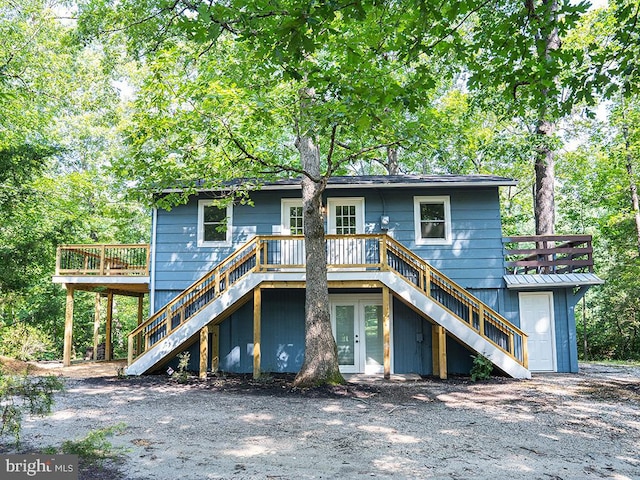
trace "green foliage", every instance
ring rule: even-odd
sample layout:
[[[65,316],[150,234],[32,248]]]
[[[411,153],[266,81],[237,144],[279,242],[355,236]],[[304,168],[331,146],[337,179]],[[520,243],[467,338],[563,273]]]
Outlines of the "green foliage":
[[[41,329],[41,328],[23,323],[18,323],[8,326],[0,326],[0,354],[9,357],[24,361],[39,360],[45,358],[50,358],[53,352],[53,342],[50,336]]]
[[[480,354],[476,355],[472,355],[473,360],[473,364],[470,373],[472,382],[475,382],[479,380],[486,380],[490,378],[494,367],[492,362],[487,358]]]
[[[63,382],[58,378],[53,376],[39,377],[29,377],[27,371],[23,376],[9,375],[0,367],[0,406],[2,422],[0,426],[0,436],[7,435],[12,436],[16,444],[19,445],[23,417],[25,413],[42,416],[50,413],[54,398],[54,393],[63,389]]]
[[[126,426],[123,422],[109,427],[90,431],[85,437],[79,440],[68,440],[63,443],[60,450],[64,454],[78,455],[81,460],[89,464],[101,466],[105,460],[116,460],[124,453],[124,449],[114,447],[108,438],[125,430]]]
[[[178,370],[173,374],[173,378],[179,383],[186,383],[189,377],[189,373],[188,369],[190,358],[190,354],[187,350],[178,355]]]

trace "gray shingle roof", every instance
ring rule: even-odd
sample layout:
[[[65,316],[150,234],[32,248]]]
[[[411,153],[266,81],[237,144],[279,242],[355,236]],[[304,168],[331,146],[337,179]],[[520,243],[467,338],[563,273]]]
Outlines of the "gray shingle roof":
[[[423,187],[482,187],[515,186],[518,182],[509,178],[492,175],[368,175],[364,176],[336,176],[328,179],[328,188],[400,188]],[[255,179],[239,179],[224,183],[225,187],[231,189],[248,186],[253,190],[279,190],[300,189],[300,178],[287,178],[271,181],[260,182]],[[197,185],[199,191],[220,190],[220,188],[211,188],[203,187],[204,181]],[[180,188],[164,190],[166,194],[171,191],[179,191]],[[254,189],[250,185],[255,185]]]

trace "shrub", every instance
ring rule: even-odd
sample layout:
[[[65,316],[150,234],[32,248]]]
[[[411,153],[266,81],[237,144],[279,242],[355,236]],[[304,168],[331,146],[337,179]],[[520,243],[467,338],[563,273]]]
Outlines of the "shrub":
[[[7,434],[12,435],[17,446],[19,444],[23,416],[25,412],[34,415],[44,415],[50,413],[53,402],[53,394],[63,389],[63,382],[55,376],[37,377],[30,377],[26,374],[22,376],[8,375],[0,368],[0,409],[1,413],[0,436]]]
[[[9,357],[24,361],[36,360],[41,359],[53,351],[53,342],[49,336],[44,332],[36,327],[22,323],[15,323],[15,324],[2,327],[0,330],[0,354]]]
[[[125,423],[120,423],[113,426],[91,431],[82,439],[76,441],[68,440],[63,443],[61,449],[62,453],[78,455],[80,459],[89,464],[101,466],[105,460],[112,460],[117,459],[120,454],[124,453],[122,448],[115,449],[111,443],[107,438],[116,433],[122,432],[126,427]]]
[[[493,370],[493,364],[488,358],[483,355],[479,354],[480,355],[473,355],[473,365],[470,372],[472,381],[483,380],[489,379]]]

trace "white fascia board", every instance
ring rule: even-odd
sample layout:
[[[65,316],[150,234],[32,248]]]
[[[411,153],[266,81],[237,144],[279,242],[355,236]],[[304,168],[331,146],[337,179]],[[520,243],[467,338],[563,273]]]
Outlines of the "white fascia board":
[[[52,283],[59,284],[85,284],[89,285],[93,284],[108,285],[115,285],[130,284],[140,285],[149,284],[150,280],[150,276],[89,276],[85,275],[83,276],[79,275],[75,276],[59,276],[52,276]]]

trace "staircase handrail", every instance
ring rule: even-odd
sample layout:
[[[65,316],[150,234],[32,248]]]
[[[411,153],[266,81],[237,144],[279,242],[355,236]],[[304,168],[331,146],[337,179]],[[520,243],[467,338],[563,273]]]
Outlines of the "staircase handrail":
[[[528,363],[526,344],[527,335],[501,315],[396,240],[386,234],[378,235],[367,234],[340,236],[367,241],[379,239],[379,250],[377,258],[365,259],[366,264],[355,263],[356,267],[366,266],[395,272],[451,314],[526,368]],[[279,266],[269,264],[267,246],[269,241],[279,240],[292,240],[303,241],[303,237],[274,235],[276,236],[255,236],[198,280],[192,284],[129,334],[129,365],[139,355],[148,349],[151,336],[155,334],[165,338],[192,316],[218,297],[232,285],[249,273]],[[415,271],[416,275],[398,270],[399,264],[391,258],[393,255],[409,269]],[[487,331],[492,328],[502,334],[503,346],[496,339],[501,335],[488,336]],[[327,240],[334,239],[337,235],[326,235]],[[452,308],[455,303],[460,307],[457,312]],[[286,269],[287,265],[280,263],[279,267]],[[292,263],[291,268],[300,266]],[[442,294],[439,299],[438,292]]]
[[[400,252],[405,256],[410,258],[412,263],[416,264],[423,273],[417,283],[410,282],[423,293],[447,310],[455,317],[473,329],[484,338],[500,349],[526,368],[528,364],[528,355],[526,345],[527,334],[500,314],[417,255],[396,240],[387,235],[385,248],[388,258],[388,252],[394,249]],[[464,319],[461,315],[453,311],[439,299],[434,296],[430,286],[435,281],[441,287],[446,286],[455,292],[454,299],[457,295],[459,300],[468,305],[469,309],[468,321]],[[509,342],[508,348],[503,347],[487,335],[487,323],[496,328],[508,336]],[[516,336],[521,338],[521,350],[520,355],[516,355]],[[400,275],[406,278],[404,274],[392,267],[387,257],[385,261],[386,265]],[[475,324],[475,315],[477,315],[477,328]],[[444,286],[443,278],[447,282]]]

